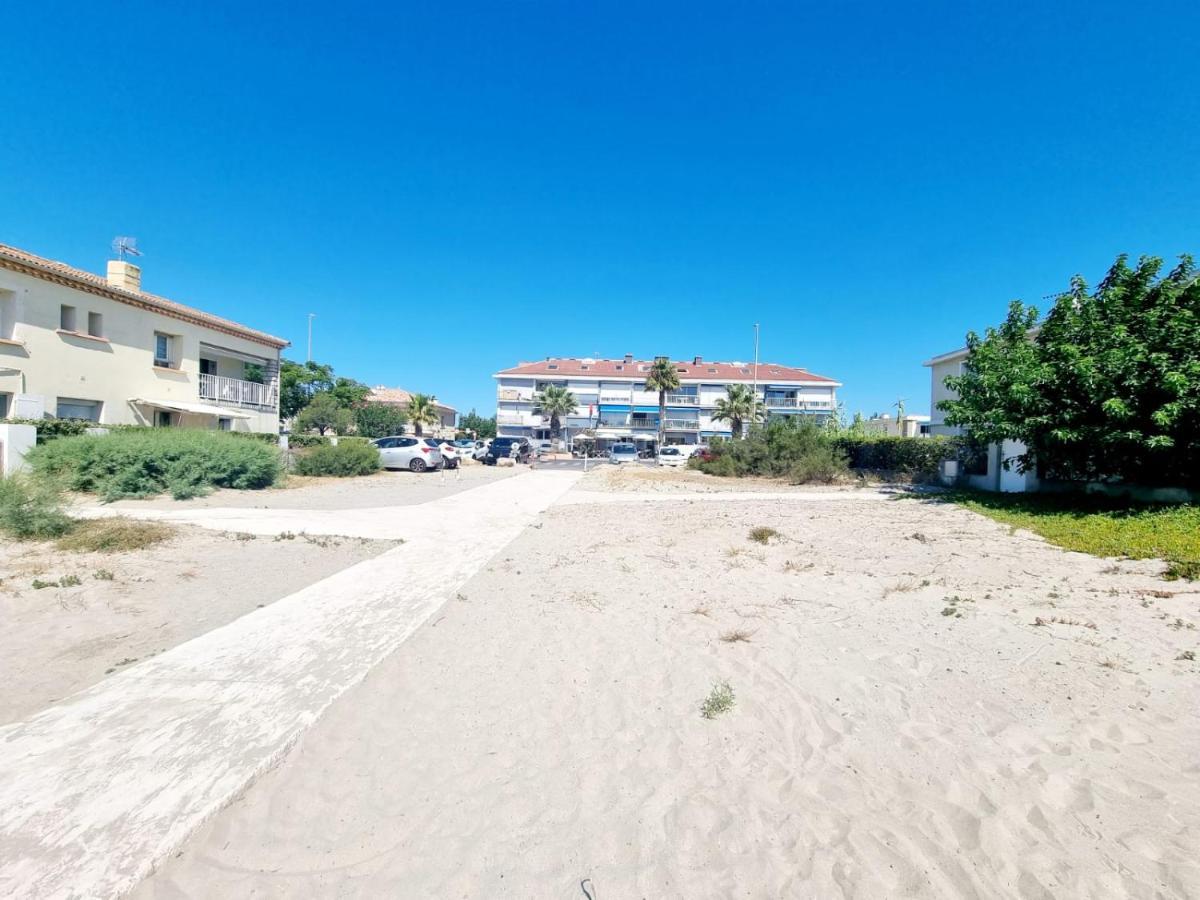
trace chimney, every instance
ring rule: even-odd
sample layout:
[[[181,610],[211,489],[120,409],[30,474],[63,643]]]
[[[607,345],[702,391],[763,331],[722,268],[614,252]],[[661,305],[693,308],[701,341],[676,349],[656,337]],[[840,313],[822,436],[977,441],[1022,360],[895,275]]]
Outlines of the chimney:
[[[702,364],[703,360],[702,356],[695,356],[693,360],[693,365],[698,366]]]
[[[140,282],[141,272],[140,267],[125,260],[110,260],[107,264],[107,275],[106,280],[111,287],[122,289],[136,293],[140,293]]]
[[[628,364],[633,362],[633,355],[627,353],[624,357],[624,364]]]

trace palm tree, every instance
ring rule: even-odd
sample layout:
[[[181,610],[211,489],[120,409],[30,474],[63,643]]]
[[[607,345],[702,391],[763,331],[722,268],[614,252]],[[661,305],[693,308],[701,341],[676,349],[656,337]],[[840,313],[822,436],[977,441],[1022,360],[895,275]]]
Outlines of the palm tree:
[[[665,437],[665,424],[666,396],[667,392],[677,390],[680,386],[680,381],[675,367],[667,356],[658,356],[647,372],[645,383],[646,391],[658,391],[659,410],[657,447],[661,450]]]
[[[726,397],[717,399],[712,417],[713,421],[729,421],[734,438],[742,438],[743,424],[753,416],[760,417],[761,413],[757,408],[754,395],[749,387],[743,384],[733,384],[726,387]]]
[[[552,438],[557,439],[561,430],[560,417],[573,412],[578,404],[574,395],[564,386],[550,384],[534,396],[535,407],[540,410],[541,415],[550,417],[550,428]]]
[[[411,395],[406,412],[409,420],[412,424],[417,438],[423,436],[423,426],[428,425],[433,426],[441,423],[435,396],[418,393]]]

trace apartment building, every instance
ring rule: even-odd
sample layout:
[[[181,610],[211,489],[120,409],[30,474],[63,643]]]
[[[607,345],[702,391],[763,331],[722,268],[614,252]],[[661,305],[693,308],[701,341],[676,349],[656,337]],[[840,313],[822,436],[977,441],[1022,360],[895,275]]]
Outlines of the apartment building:
[[[125,260],[111,260],[103,277],[0,243],[0,418],[74,418],[109,424],[173,426],[278,433],[279,374],[280,354],[288,341],[142,290],[140,268]]]
[[[560,421],[567,441],[584,430],[603,444],[622,441],[652,444],[657,441],[659,409],[657,392],[645,390],[645,378],[654,360],[636,360],[630,354],[621,359],[551,358],[536,362],[524,362],[496,373],[497,389],[497,427],[499,435],[550,438],[549,420],[537,407],[534,396],[549,384],[559,384],[572,391],[579,406]],[[722,362],[709,362],[698,356],[689,361],[674,362],[681,386],[668,395],[664,420],[666,444],[704,444],[714,437],[731,437],[730,422],[713,420],[717,400],[726,396],[726,388],[734,383],[756,388],[757,397],[769,416],[806,416],[822,422],[836,410],[836,391],[840,383],[800,368],[764,363]]]

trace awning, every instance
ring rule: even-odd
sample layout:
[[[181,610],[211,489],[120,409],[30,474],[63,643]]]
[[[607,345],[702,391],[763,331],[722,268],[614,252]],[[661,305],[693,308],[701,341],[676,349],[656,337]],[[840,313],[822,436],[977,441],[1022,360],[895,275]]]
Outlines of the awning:
[[[620,432],[608,430],[598,429],[595,433],[595,437],[599,439],[618,439],[627,438],[629,434]]]
[[[253,417],[249,414],[212,405],[179,401],[169,401],[134,398],[128,402],[135,404],[156,408],[187,413],[229,418],[248,419]]]

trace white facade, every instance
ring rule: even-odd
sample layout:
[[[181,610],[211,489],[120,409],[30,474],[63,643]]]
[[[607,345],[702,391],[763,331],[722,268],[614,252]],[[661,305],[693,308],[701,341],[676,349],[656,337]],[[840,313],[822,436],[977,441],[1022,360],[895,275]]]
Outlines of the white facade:
[[[278,433],[279,353],[289,342],[140,290],[140,269],[126,262],[111,262],[107,279],[0,244],[0,418],[83,418],[102,424],[162,425]]]
[[[626,357],[620,360],[549,359],[536,363],[524,363],[494,375],[497,382],[497,430],[499,435],[550,438],[550,421],[536,407],[534,396],[549,383],[565,386],[574,394],[578,404],[574,411],[560,419],[566,441],[585,431],[601,441],[656,441],[658,432],[659,408],[658,392],[645,390],[645,376],[653,361],[641,361]],[[730,422],[713,420],[717,400],[726,397],[726,386],[737,383],[756,386],[752,363],[709,363],[697,358],[675,364],[681,387],[666,396],[665,435],[666,444],[702,444],[714,437],[731,437]],[[768,415],[802,415],[822,422],[835,411],[837,382],[795,368],[759,363],[756,395]]]
[[[866,419],[863,423],[864,429],[869,433],[895,437],[924,437],[931,435],[931,416],[922,414],[906,414],[903,419],[893,417],[887,414]]]

